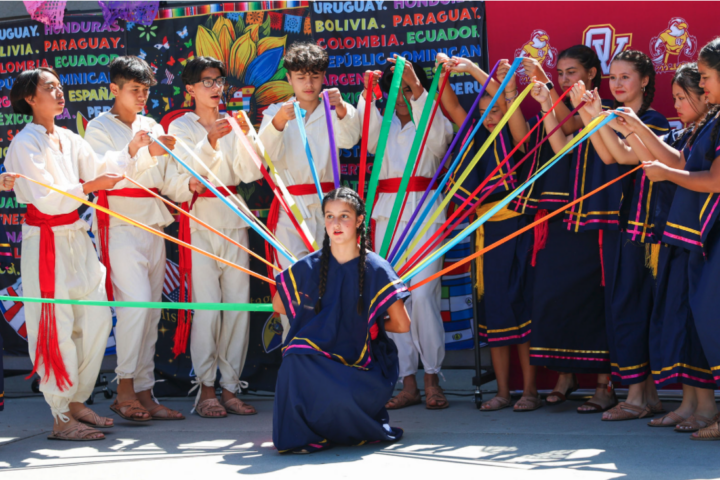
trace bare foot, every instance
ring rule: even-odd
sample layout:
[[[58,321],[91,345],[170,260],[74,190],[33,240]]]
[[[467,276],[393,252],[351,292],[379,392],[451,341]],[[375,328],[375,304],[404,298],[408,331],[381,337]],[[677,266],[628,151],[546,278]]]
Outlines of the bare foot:
[[[119,404],[126,402],[138,401],[139,399],[135,392],[133,379],[120,379],[118,383],[117,396],[116,402]],[[151,418],[150,414],[146,411],[137,411],[132,414],[132,418],[141,421],[143,421]],[[132,407],[126,406],[119,409],[124,415]]]
[[[563,393],[566,397],[576,389],[578,384],[575,375],[570,373],[560,373],[553,391],[556,392]],[[550,404],[561,403],[564,399],[556,395],[548,395],[546,398],[546,402]]]

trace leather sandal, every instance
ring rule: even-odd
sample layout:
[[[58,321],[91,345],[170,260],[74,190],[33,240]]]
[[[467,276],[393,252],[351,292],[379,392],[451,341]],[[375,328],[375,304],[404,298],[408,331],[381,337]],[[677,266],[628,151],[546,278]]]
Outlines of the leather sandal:
[[[582,414],[589,414],[602,413],[611,409],[618,405],[617,397],[614,388],[612,391],[612,400],[610,404],[604,407],[596,403],[588,401],[586,402],[577,409],[577,413]],[[606,388],[608,384],[597,383],[595,388]],[[585,406],[589,406],[593,408],[592,410],[582,410],[580,409]]]
[[[490,401],[484,402],[481,406],[480,411],[488,412],[501,410],[510,407],[511,405],[510,399],[498,396],[494,396]]]
[[[85,408],[76,415],[73,415],[76,421],[94,428],[112,428],[114,425],[114,423],[107,424],[107,420],[112,420],[106,417],[100,416],[89,408]]]
[[[197,414],[203,418],[223,418],[227,417],[227,412],[225,409],[216,398],[211,398],[200,402],[196,405],[195,410]],[[223,414],[218,416],[207,415],[212,412],[220,412]]]
[[[391,410],[399,409],[419,404],[422,402],[420,391],[416,391],[415,394],[411,394],[403,389],[399,394],[393,397],[386,403],[385,408]]]
[[[654,415],[650,410],[648,406],[644,407],[640,407],[624,402],[622,402],[617,405],[606,412],[605,413],[602,418],[603,421],[621,421],[645,418]]]
[[[682,433],[689,433],[698,431],[714,423],[717,418],[710,419],[703,416],[696,414],[692,414],[689,418],[675,426],[675,431]]]
[[[449,407],[449,404],[443,392],[443,388],[438,385],[425,385],[425,391],[426,399],[425,401],[427,409],[444,409]]]
[[[578,389],[579,385],[575,374],[572,374],[572,382],[571,386],[567,389],[565,393],[557,391],[553,391],[546,396],[545,400],[546,404],[551,405],[558,405],[566,401],[568,396]],[[547,398],[554,396],[560,399],[557,401],[548,401]]]
[[[648,404],[648,407],[650,411],[654,414],[661,414],[666,413],[666,411],[663,406],[661,401],[658,401],[658,402],[652,405]]]
[[[513,409],[514,412],[528,412],[536,410],[542,407],[542,402],[539,396],[522,396],[514,406]],[[527,407],[525,408],[517,408],[519,407]]]
[[[654,419],[648,422],[648,426],[653,427],[674,427],[681,423],[687,420],[674,412],[671,412],[658,419]],[[664,421],[668,417],[672,422],[668,423]]]
[[[239,398],[234,397],[227,401],[222,404],[228,414],[238,415],[242,416],[253,415],[258,414],[254,407],[241,401]]]
[[[105,436],[99,431],[84,424],[78,422],[70,428],[56,432],[53,431],[47,438],[50,440],[71,441],[93,441],[104,440]],[[100,434],[100,437],[90,437],[95,434]]]
[[[690,437],[691,440],[702,441],[711,441],[720,440],[720,425],[717,421],[708,426],[699,430]]]
[[[120,402],[116,399],[110,407],[112,411],[125,420],[137,422],[145,422],[153,420],[150,414],[137,399],[130,401]],[[146,418],[136,416],[143,413],[147,414]],[[124,412],[121,410],[126,409]]]
[[[183,420],[186,418],[178,411],[174,410],[162,405],[158,404],[148,410],[153,420],[169,421],[176,420]],[[164,415],[159,415],[161,412],[165,412]]]

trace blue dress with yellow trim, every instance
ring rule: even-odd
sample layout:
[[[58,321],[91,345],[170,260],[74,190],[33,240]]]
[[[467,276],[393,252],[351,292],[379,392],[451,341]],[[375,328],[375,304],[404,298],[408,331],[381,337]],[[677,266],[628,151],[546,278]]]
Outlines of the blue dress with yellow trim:
[[[388,262],[372,252],[367,253],[363,293],[365,309],[362,315],[357,313],[359,285],[358,258],[340,265],[331,254],[321,311],[316,314],[314,309],[318,296],[322,249],[303,258],[276,277],[278,293],[283,303],[291,325],[283,350],[283,360],[278,373],[273,418],[273,442],[281,453],[299,449],[310,451],[322,450],[332,445],[355,445],[383,441],[397,441],[402,435],[402,430],[390,427],[385,404],[390,399],[398,377],[397,349],[384,330],[384,319],[387,310],[395,301],[407,298],[409,293]]]
[[[699,193],[678,187],[674,203],[667,221],[664,239],[669,243],[684,246],[690,250],[688,261],[688,292],[690,306],[704,354],[708,362],[712,378],[720,386],[720,331],[718,327],[718,312],[720,312],[720,290],[718,282],[720,275],[720,224],[716,221],[720,210],[720,195],[716,193]],[[686,160],[685,170],[692,172],[710,170],[713,161],[707,159],[706,155],[714,159],[720,155],[720,137],[713,142],[712,131],[719,120],[716,116],[704,126],[690,147],[683,149]],[[694,370],[695,377],[702,372]]]
[[[605,312],[598,233],[591,230],[576,232],[568,230],[563,215],[559,215],[536,227],[536,239],[544,236],[545,242],[535,244],[535,276],[532,313],[533,329],[531,340],[531,364],[546,367],[565,372],[586,373],[603,373],[609,370],[608,351],[604,333],[605,323]],[[535,214],[534,210],[526,208],[536,203],[539,217],[563,207],[570,201],[572,155],[566,155],[533,184],[534,188],[528,195],[528,200],[520,199],[520,210],[515,203],[515,211],[523,211],[527,214]],[[548,140],[537,150],[527,171],[522,177],[526,178],[536,172],[555,155]],[[529,138],[528,151],[535,147],[547,134],[543,125]],[[537,116],[528,123],[533,127],[541,117]]]
[[[685,247],[667,243],[668,235],[662,235],[663,247],[659,251],[658,272],[656,280],[654,305],[650,322],[649,339],[650,366],[656,386],[660,388],[669,384],[679,383],[699,388],[714,389],[715,384],[697,332],[688,299],[689,285],[688,270],[689,250]],[[664,141],[677,150],[683,150],[692,132],[688,129],[674,131],[664,137]],[[670,202],[671,207],[666,210],[655,209],[655,224],[664,226],[667,221],[670,210],[675,207],[676,215],[685,195],[674,195]],[[670,182],[660,182],[653,185],[669,184],[671,189],[677,190],[676,186]],[[666,203],[662,199],[659,204]]]
[[[658,261],[664,218],[669,210],[676,185],[669,182],[650,182],[644,170],[640,169],[635,174],[627,191],[623,193],[620,211],[620,224],[623,232],[617,238],[615,246],[607,244],[606,248],[615,248],[615,263],[610,270],[612,278],[605,289],[610,289],[610,310],[607,314],[607,333],[610,349],[612,378],[625,386],[644,382],[650,374],[649,331],[654,302],[655,284],[653,270]],[[657,134],[668,134],[670,127],[667,119],[655,110],[647,110],[639,118]]]
[[[530,257],[532,253],[532,232],[526,232],[489,252],[477,260],[477,290],[479,298],[478,311],[479,335],[493,347],[527,343],[530,337],[533,282],[533,273],[530,268]],[[507,156],[514,147],[509,127],[505,126],[464,181],[452,200],[459,206],[476,189]],[[513,233],[529,223],[529,217],[514,211],[509,206],[501,210],[476,231],[476,251]],[[473,198],[472,203],[485,193],[491,192],[476,213],[480,217],[518,185],[519,172],[515,171],[502,182],[502,177],[515,166],[516,156],[520,155],[519,151],[491,178],[479,196]],[[460,165],[451,178],[451,187],[464,171],[490,135],[490,131],[481,126],[469,146]]]

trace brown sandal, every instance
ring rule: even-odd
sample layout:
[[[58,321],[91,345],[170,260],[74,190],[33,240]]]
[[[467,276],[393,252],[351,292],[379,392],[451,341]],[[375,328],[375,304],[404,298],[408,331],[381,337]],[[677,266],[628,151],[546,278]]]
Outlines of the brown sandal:
[[[227,412],[223,406],[219,402],[216,398],[211,398],[200,402],[196,405],[195,410],[200,417],[204,418],[223,418],[227,417]],[[223,415],[217,416],[207,415],[211,412],[221,412]]]
[[[234,397],[227,401],[222,404],[228,414],[238,415],[243,416],[249,415],[253,415],[258,414],[254,407],[241,401],[239,398]]]
[[[572,376],[572,382],[571,386],[567,389],[565,393],[562,393],[558,391],[553,391],[545,397],[545,403],[549,405],[558,405],[566,401],[568,396],[578,389],[579,385],[576,377],[574,373]],[[552,402],[547,400],[547,398],[553,396],[554,396],[560,399],[560,400]]]
[[[639,419],[654,415],[650,410],[648,406],[644,407],[640,407],[624,402],[622,402],[617,405],[606,412],[602,417],[602,421],[621,421]]]
[[[125,420],[137,422],[145,422],[153,420],[150,414],[137,399],[130,401],[120,402],[116,399],[110,407],[112,411]],[[139,417],[136,415],[146,413],[147,417],[145,418]],[[121,410],[126,408],[125,413]]]
[[[666,413],[666,411],[663,406],[661,401],[658,401],[656,404],[652,405],[648,404],[648,407],[650,411],[654,414],[661,414]]]
[[[105,436],[99,431],[79,422],[66,430],[51,433],[47,438],[50,440],[73,441],[96,441],[105,439]],[[90,435],[97,434],[99,433],[102,436],[95,438],[91,438]]]
[[[715,418],[709,419],[701,415],[693,414],[689,418],[675,426],[675,431],[682,433],[690,433],[695,432],[707,427],[715,422]]]
[[[604,407],[596,403],[588,401],[586,402],[577,409],[577,413],[582,414],[587,414],[602,413],[611,409],[618,405],[617,397],[614,388],[612,391],[612,400],[610,404]],[[595,388],[606,388],[608,384],[597,383]],[[582,410],[580,409],[585,406],[589,406],[593,408],[592,410]]]
[[[513,409],[514,412],[528,412],[536,410],[542,407],[542,402],[538,395],[533,397],[529,396],[522,396],[514,406]],[[517,408],[525,406],[527,408]]]
[[[76,415],[73,415],[76,421],[94,428],[111,428],[114,426],[114,422],[110,424],[108,426],[107,421],[109,420],[112,422],[112,419],[105,417],[100,416],[89,408],[85,408]],[[90,416],[89,420],[84,418]]]
[[[386,403],[385,408],[391,410],[399,409],[419,404],[421,403],[421,395],[419,391],[416,391],[415,394],[411,394],[404,390],[402,390],[399,394],[393,397]]]
[[[449,404],[443,392],[443,388],[438,385],[425,385],[425,391],[426,399],[425,401],[427,409],[444,409],[449,407]]]
[[[717,421],[708,426],[699,430],[690,437],[691,440],[702,441],[711,441],[720,440],[720,425]]]
[[[178,411],[173,410],[163,405],[158,404],[148,410],[153,420],[169,421],[178,420],[183,420],[186,418]],[[165,412],[164,416],[157,415],[161,412]]]
[[[480,410],[485,412],[498,411],[510,407],[511,405],[510,399],[508,399],[499,396],[495,396],[490,400],[482,404]],[[486,408],[486,406],[489,407],[491,408]]]
[[[653,427],[674,427],[681,423],[687,420],[674,412],[671,412],[658,419],[654,419],[648,422],[648,426]],[[672,423],[665,423],[665,418],[670,418],[672,421]]]

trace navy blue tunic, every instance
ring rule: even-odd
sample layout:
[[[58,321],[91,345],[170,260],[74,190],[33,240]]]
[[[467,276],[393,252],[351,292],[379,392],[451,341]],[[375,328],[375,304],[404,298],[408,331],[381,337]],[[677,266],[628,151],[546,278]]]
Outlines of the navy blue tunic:
[[[340,265],[331,254],[326,289],[319,314],[314,309],[318,296],[322,249],[303,258],[276,277],[278,294],[282,300],[291,325],[283,350],[283,360],[278,374],[273,421],[273,441],[277,449],[282,453],[297,449],[318,450],[334,444],[355,445],[371,442],[399,440],[403,430],[390,427],[385,404],[390,399],[398,377],[397,348],[385,332],[383,320],[387,310],[396,300],[408,298],[409,293],[388,262],[372,252],[367,254],[363,295],[365,308],[362,315],[357,313],[359,285],[358,258]]]

